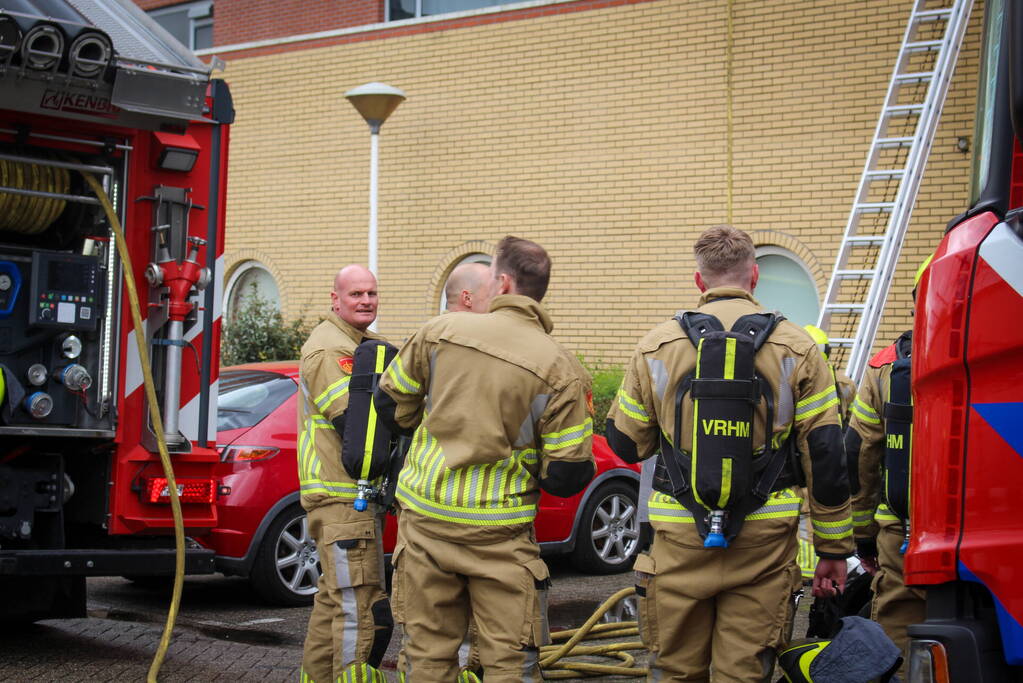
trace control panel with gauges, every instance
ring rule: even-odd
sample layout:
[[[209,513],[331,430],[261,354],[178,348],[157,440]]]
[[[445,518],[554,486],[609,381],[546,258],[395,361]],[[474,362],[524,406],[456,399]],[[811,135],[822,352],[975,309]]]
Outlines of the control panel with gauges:
[[[101,297],[100,264],[95,256],[37,251],[32,254],[32,274],[29,309],[29,324],[44,327],[80,330],[96,330]]]

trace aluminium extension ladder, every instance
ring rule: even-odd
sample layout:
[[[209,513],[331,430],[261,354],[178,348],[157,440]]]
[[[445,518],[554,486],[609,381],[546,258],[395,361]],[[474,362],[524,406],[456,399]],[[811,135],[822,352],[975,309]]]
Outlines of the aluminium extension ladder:
[[[913,5],[883,105],[836,260],[817,325],[834,336],[830,345],[846,349],[846,372],[858,385],[871,352],[916,198],[974,0],[952,0],[933,10],[934,0],[913,0]]]

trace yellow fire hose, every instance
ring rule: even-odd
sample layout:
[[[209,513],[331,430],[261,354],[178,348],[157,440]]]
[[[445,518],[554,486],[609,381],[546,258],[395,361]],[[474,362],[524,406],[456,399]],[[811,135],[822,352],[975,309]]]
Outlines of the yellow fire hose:
[[[573,679],[615,675],[637,677],[646,676],[648,668],[635,666],[635,657],[629,654],[630,651],[646,651],[641,641],[618,642],[601,645],[580,645],[580,643],[596,640],[617,639],[639,635],[637,622],[597,623],[608,610],[621,600],[635,593],[635,588],[627,587],[614,594],[602,603],[580,628],[551,633],[551,637],[554,642],[565,641],[562,645],[554,644],[542,647],[540,665],[544,672],[545,679]],[[587,661],[567,661],[567,657],[600,657],[618,660],[620,664],[606,664]]]
[[[151,683],[157,682],[157,676],[169,645],[181,598],[184,572],[185,542],[183,520],[173,469],[168,452],[153,379],[138,295],[133,276],[134,271],[121,226],[112,205],[101,185],[92,174],[83,171],[82,175],[102,205],[115,237],[116,246],[123,265],[123,274],[128,296],[149,410],[150,418],[157,440],[160,459],[167,482],[174,524],[176,559],[172,597],[163,633],[149,670],[147,680]]]

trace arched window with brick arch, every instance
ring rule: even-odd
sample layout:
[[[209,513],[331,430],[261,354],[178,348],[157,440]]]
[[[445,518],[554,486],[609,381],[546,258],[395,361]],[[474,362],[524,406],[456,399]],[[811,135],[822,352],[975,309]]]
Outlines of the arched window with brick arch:
[[[756,249],[756,260],[761,274],[753,296],[767,309],[780,311],[785,317],[801,326],[816,323],[820,309],[819,294],[810,269],[797,255],[786,249],[775,246],[761,246]]]

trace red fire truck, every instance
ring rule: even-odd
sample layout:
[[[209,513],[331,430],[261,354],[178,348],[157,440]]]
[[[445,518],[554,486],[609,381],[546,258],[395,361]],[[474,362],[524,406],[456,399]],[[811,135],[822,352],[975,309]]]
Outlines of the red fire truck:
[[[975,159],[970,209],[952,221],[919,285],[915,318],[913,365],[914,418],[911,505],[912,538],[905,559],[906,582],[927,589],[927,618],[924,624],[911,626],[910,682],[1023,682],[1023,352],[1023,162],[1018,141],[1023,138],[1023,8],[1017,0],[987,0],[974,151]]]
[[[175,566],[170,491],[157,451],[158,436],[164,436],[173,466],[186,529],[195,534],[216,526],[215,431],[228,130],[234,116],[229,90],[205,66],[128,0],[0,0],[0,409],[0,620],[84,616],[86,576],[172,574]],[[141,320],[151,368],[142,366],[125,284],[130,278],[139,292]],[[192,548],[185,559],[188,573],[213,572],[213,552]],[[152,376],[163,430],[154,429],[144,386],[146,375]],[[125,259],[115,240],[118,225],[123,226]]]

